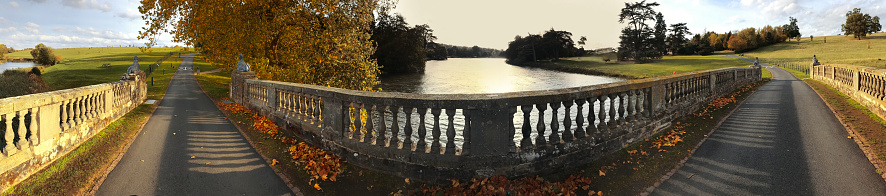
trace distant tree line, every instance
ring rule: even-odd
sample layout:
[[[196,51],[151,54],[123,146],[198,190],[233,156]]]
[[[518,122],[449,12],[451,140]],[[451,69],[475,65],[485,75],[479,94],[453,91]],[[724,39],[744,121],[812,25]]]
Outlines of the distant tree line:
[[[559,31],[552,28],[540,35],[536,34],[529,34],[525,37],[518,35],[510,42],[508,47],[505,51],[506,63],[516,65],[521,65],[532,62],[549,60],[556,61],[563,57],[570,57],[582,55],[584,51],[576,48],[572,38],[572,33],[565,31]],[[581,39],[582,45],[586,39]]]
[[[371,26],[372,34],[370,38],[376,45],[377,47],[371,58],[375,59],[379,65],[379,69],[384,73],[417,73],[424,72],[425,64],[428,58],[428,48],[437,45],[432,42],[437,38],[431,33],[433,32],[428,25],[416,25],[411,28],[400,14],[390,15],[386,14],[382,14],[377,17],[376,23]]]
[[[662,14],[652,8],[661,4],[655,2],[649,3],[645,1],[634,3],[625,3],[625,7],[621,11],[619,22],[629,24],[622,31],[618,51],[619,60],[633,60],[637,63],[649,62],[654,59],[658,59],[667,54],[676,55],[711,55],[714,51],[731,49],[737,52],[747,51],[777,43],[784,42],[789,39],[795,38],[799,40],[801,36],[796,18],[790,17],[789,24],[774,27],[767,26],[760,29],[748,28],[735,32],[728,32],[721,34],[713,32],[705,32],[693,35],[688,28],[686,23],[678,23],[667,26]],[[649,25],[649,21],[655,21],[654,26]]]
[[[477,46],[467,47],[469,46],[457,46],[445,44],[439,44],[440,46],[445,47],[447,51],[448,57],[453,58],[474,58],[497,57],[503,57],[504,51],[499,49],[485,48]]]
[[[10,48],[7,48],[5,44],[0,44],[0,58],[3,58],[7,53],[11,53]]]

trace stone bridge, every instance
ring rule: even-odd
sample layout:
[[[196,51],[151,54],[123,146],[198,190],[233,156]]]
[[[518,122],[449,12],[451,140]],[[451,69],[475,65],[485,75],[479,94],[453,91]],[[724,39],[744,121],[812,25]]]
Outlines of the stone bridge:
[[[655,134],[669,126],[672,120],[687,115],[716,98],[723,96],[737,88],[761,80],[761,67],[727,68],[662,77],[564,89],[490,94],[416,94],[385,92],[369,92],[255,79],[255,73],[233,71],[229,97],[254,111],[271,118],[303,139],[338,155],[353,164],[406,177],[441,183],[454,178],[468,179],[472,177],[496,175],[517,176],[549,172],[560,168],[584,164]]]

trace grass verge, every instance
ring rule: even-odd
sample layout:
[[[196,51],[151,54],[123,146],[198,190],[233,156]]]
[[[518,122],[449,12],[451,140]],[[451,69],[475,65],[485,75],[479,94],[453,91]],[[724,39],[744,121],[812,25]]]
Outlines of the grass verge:
[[[502,187],[512,188],[533,185],[527,192],[513,192],[509,194],[532,193],[550,194],[575,193],[579,195],[595,193],[602,194],[635,195],[644,191],[687,158],[717,125],[724,118],[757,88],[770,80],[766,80],[741,88],[724,98],[718,99],[689,117],[674,122],[674,126],[646,140],[635,144],[587,165],[566,169],[561,172],[546,175],[513,179],[496,178],[476,179],[466,182],[456,181],[450,186],[442,186],[417,182],[411,182],[407,179],[375,172],[344,164],[344,170],[335,182],[321,181],[318,187],[310,186],[318,182],[307,180],[313,178],[303,169],[304,165],[292,159],[287,148],[290,144],[263,133],[254,127],[252,114],[233,111],[224,107],[219,107],[233,123],[240,128],[259,153],[263,155],[274,169],[299,190],[308,195],[406,195],[495,194]],[[197,75],[197,80],[203,90],[217,103],[227,99],[230,73],[218,72],[217,73]],[[280,134],[285,138],[294,138],[291,133],[282,130]],[[764,71],[764,77],[771,78],[771,73]],[[492,189],[483,189],[491,185]]]
[[[886,59],[883,55],[886,51],[886,33],[875,33],[868,35],[866,39],[857,40],[850,36],[839,35],[829,36],[815,36],[813,40],[808,37],[802,38],[799,44],[795,41],[791,41],[776,44],[745,53],[745,54],[774,60],[782,62],[809,65],[812,61],[812,56],[816,55],[819,60],[822,64],[846,64],[882,68],[886,68]]]
[[[745,61],[725,55],[710,55],[708,56],[666,56],[661,59],[651,63],[637,64],[626,62],[620,62],[612,63],[604,62],[600,56],[578,57],[564,58],[558,61],[542,62],[535,63],[527,66],[575,73],[598,75],[605,75],[624,78],[634,79],[647,78],[671,75],[675,73],[683,73],[730,67],[749,66],[750,64]]]
[[[803,80],[808,84],[818,93],[827,104],[850,133],[855,136],[855,140],[859,145],[873,165],[877,168],[877,172],[882,178],[886,179],[886,163],[886,136],[886,121],[885,121],[862,105],[861,105],[850,97],[831,87],[825,84],[815,80]]]
[[[17,185],[5,191],[3,195],[84,195],[87,190],[91,188],[117,156],[125,151],[125,146],[135,137],[156,107],[156,105],[142,104],[119,119],[113,122],[107,127],[72,151],[58,159],[39,172],[31,176]]]

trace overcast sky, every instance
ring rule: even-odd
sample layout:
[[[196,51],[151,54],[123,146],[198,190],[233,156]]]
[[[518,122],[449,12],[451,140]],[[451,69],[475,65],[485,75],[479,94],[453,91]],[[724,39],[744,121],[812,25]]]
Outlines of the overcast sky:
[[[538,34],[551,28],[572,32],[576,41],[581,36],[588,36],[588,48],[615,47],[618,42],[618,35],[624,25],[618,23],[618,14],[624,6],[624,1],[616,0],[401,0],[394,12],[401,13],[411,25],[429,24],[438,38],[437,42],[458,45],[505,49],[515,35]],[[136,0],[0,0],[0,43],[19,49],[32,47],[40,42],[54,48],[130,45],[141,45],[145,42],[135,39],[143,23],[137,10],[140,3]],[[663,13],[668,24],[686,22],[693,33],[700,33],[705,29],[719,33],[751,27],[787,24],[789,15],[798,18],[802,36],[813,35],[817,36],[840,34],[840,26],[845,20],[845,13],[855,7],[862,8],[862,12],[886,18],[886,1],[882,0],[657,0],[661,5],[654,9]],[[168,35],[160,37],[161,45],[176,45]]]

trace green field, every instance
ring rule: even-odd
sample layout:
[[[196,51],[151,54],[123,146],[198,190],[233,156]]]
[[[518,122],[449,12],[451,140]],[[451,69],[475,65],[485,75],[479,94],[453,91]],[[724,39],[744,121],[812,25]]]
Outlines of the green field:
[[[615,63],[611,62],[608,63],[603,61],[601,56],[577,57],[564,58],[558,61],[548,62],[538,62],[534,67],[548,68],[573,72],[578,72],[587,71],[592,74],[596,73],[629,78],[644,78],[664,76],[676,73],[682,73],[730,67],[745,66],[750,66],[751,64],[745,61],[725,55],[711,55],[707,56],[666,56],[661,59],[651,63],[637,64],[626,62]]]
[[[803,65],[807,65],[811,64],[813,55],[816,55],[819,61],[823,64],[844,64],[873,67],[882,68],[886,68],[886,33],[878,33],[869,35],[865,39],[857,40],[850,36],[837,35],[831,36],[815,36],[813,41],[808,37],[803,37],[798,45],[796,41],[776,44],[745,53],[747,55]]]

